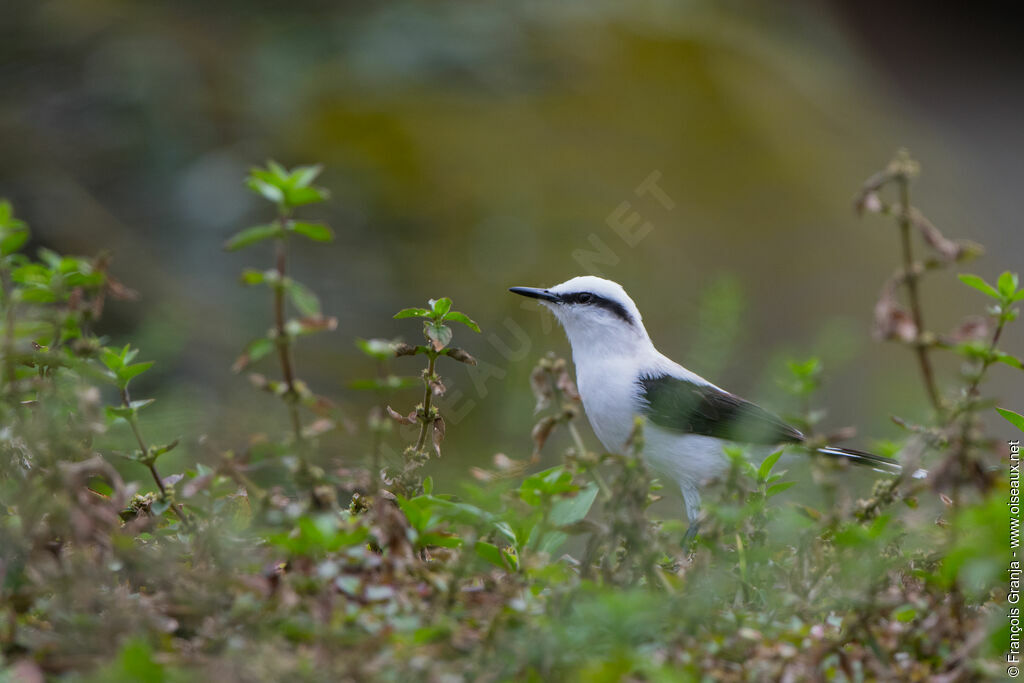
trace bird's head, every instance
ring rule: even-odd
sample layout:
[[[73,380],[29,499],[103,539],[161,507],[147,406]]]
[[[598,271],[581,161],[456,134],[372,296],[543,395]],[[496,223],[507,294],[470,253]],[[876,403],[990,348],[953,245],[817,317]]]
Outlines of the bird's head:
[[[619,283],[593,276],[579,276],[550,288],[510,287],[511,292],[536,299],[553,312],[565,330],[575,354],[589,350],[628,353],[641,345],[645,346],[650,344],[637,307]]]

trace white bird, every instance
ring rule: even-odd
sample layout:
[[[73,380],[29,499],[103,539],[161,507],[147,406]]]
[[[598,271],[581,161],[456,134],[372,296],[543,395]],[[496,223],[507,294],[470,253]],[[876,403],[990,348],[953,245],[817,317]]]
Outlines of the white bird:
[[[729,461],[722,448],[730,443],[770,446],[801,443],[806,436],[775,415],[715,385],[661,354],[650,340],[637,306],[618,283],[592,276],[580,276],[550,288],[512,287],[510,292],[537,299],[552,311],[563,327],[571,345],[579,393],[593,430],[608,452],[621,452],[631,433],[636,415],[646,418],[643,455],[653,469],[672,479],[681,491],[690,525],[689,537],[696,532],[702,484],[725,473]],[[857,450],[829,446],[816,450],[821,455],[842,459],[891,474],[899,474],[902,468],[895,460]]]

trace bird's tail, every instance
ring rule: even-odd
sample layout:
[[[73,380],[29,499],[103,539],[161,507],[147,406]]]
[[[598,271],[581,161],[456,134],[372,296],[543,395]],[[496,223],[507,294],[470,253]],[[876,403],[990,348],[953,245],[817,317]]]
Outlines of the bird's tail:
[[[845,460],[859,466],[869,467],[876,471],[892,475],[898,475],[902,473],[903,467],[893,459],[854,449],[830,446],[817,449],[817,453],[832,458]],[[919,468],[911,476],[916,479],[921,479],[927,477],[927,471]]]

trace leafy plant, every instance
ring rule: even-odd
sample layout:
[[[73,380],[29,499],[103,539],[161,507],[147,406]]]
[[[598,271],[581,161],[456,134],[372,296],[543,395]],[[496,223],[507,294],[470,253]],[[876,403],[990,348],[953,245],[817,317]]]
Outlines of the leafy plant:
[[[336,328],[337,319],[322,315],[319,299],[313,291],[286,273],[288,240],[291,235],[298,235],[315,242],[331,242],[335,238],[332,231],[326,224],[297,220],[293,214],[298,207],[325,201],[329,195],[326,189],[312,185],[322,170],[319,165],[299,166],[289,170],[270,160],[266,168],[251,168],[246,183],[247,187],[274,205],[278,215],[270,222],[243,229],[225,243],[225,249],[233,251],[270,240],[274,246],[273,267],[267,270],[245,269],[240,278],[246,286],[266,285],[271,291],[273,326],[265,335],[250,342],[233,367],[237,373],[252,363],[276,351],[283,379],[279,382],[257,374],[251,375],[254,385],[283,399],[290,417],[293,439],[298,443],[333,426],[327,422],[319,423],[312,434],[305,433],[298,406],[303,405],[321,414],[325,402],[310,391],[308,385],[296,376],[293,358],[293,346],[299,337]],[[288,319],[286,297],[301,316],[294,319]]]
[[[477,361],[463,349],[449,346],[454,333],[448,322],[458,322],[479,333],[480,327],[465,314],[452,309],[452,300],[445,297],[428,301],[429,308],[406,308],[395,314],[394,319],[423,318],[423,334],[428,344],[418,345],[399,344],[394,350],[396,356],[426,355],[427,365],[422,374],[423,390],[423,399],[412,412],[403,416],[388,405],[387,412],[393,419],[401,424],[414,425],[419,424],[418,436],[413,444],[406,449],[404,467],[399,471],[393,471],[390,475],[397,491],[406,494],[420,490],[420,486],[414,474],[428,458],[427,441],[429,435],[433,450],[439,458],[441,453],[440,446],[445,436],[445,423],[437,408],[432,402],[434,397],[443,395],[446,389],[440,377],[435,371],[437,358],[443,355],[460,362],[475,365]]]

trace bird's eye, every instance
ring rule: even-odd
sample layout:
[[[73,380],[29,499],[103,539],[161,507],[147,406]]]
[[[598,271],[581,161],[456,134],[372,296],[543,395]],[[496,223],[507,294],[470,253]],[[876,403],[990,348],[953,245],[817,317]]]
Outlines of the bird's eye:
[[[593,295],[587,292],[579,293],[576,297],[576,302],[580,304],[586,304],[590,303],[593,299]]]

